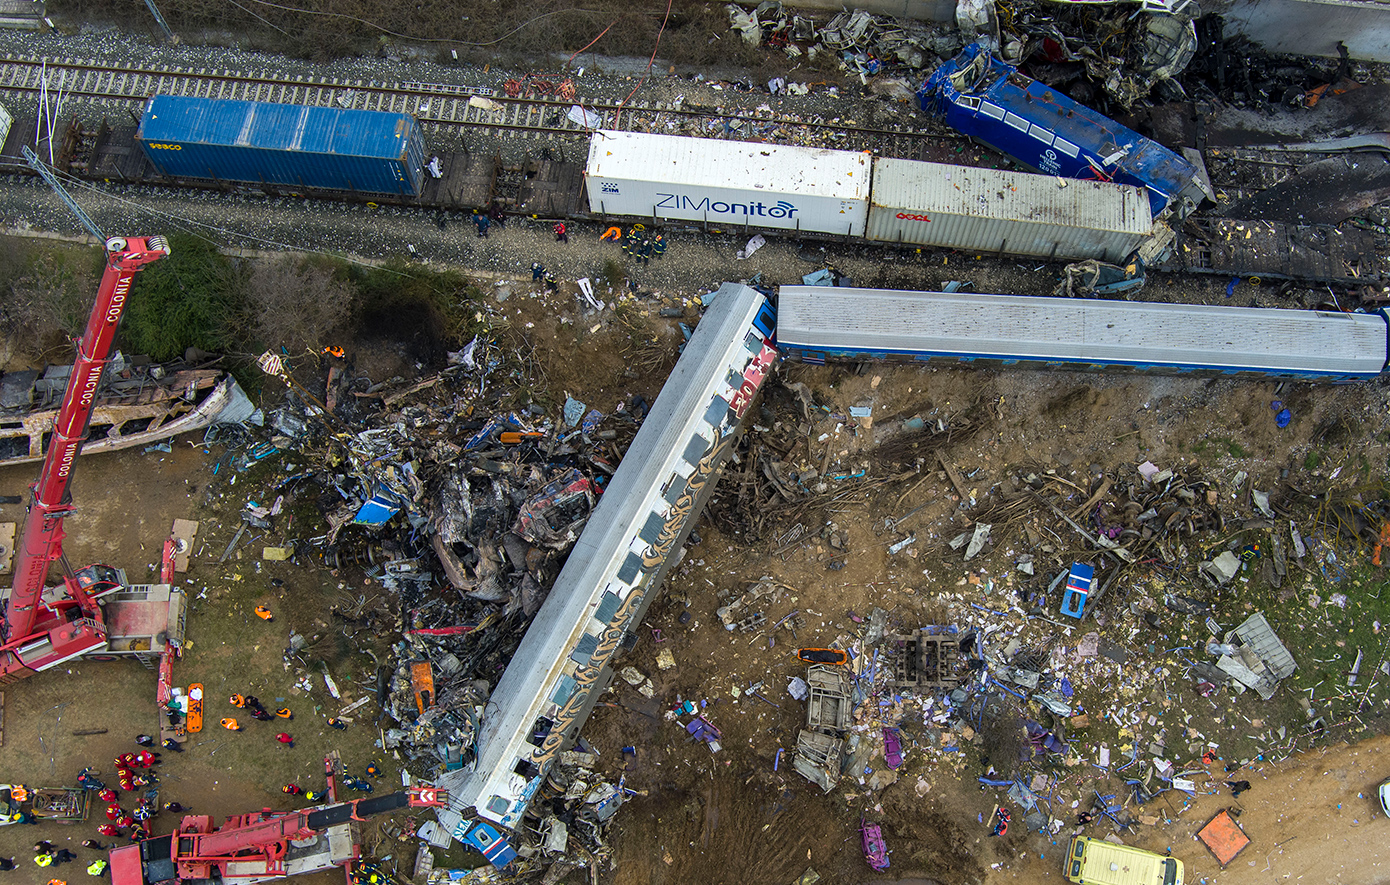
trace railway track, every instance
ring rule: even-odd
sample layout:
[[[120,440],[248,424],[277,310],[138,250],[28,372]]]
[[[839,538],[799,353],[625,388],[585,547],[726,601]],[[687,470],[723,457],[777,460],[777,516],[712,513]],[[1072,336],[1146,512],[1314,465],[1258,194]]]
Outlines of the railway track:
[[[75,59],[0,57],[0,92],[31,98],[40,94],[119,104],[138,104],[157,94],[335,107],[412,114],[428,132],[467,129],[487,131],[503,137],[585,139],[594,128],[743,139],[763,137],[783,143],[798,143],[795,139],[767,137],[778,130],[818,137],[816,145],[851,150],[873,150],[883,155],[911,158],[961,139],[925,128],[860,126],[837,119],[829,120],[686,106],[681,103],[642,103],[627,105],[575,95],[562,88],[560,96],[509,96],[488,88],[414,81],[392,82],[299,77],[288,79],[261,72],[173,67],[112,67]]]
[[[849,150],[871,150],[883,156],[947,161],[970,140],[922,120],[922,128],[861,126],[838,119],[807,118],[689,106],[682,103],[641,103],[629,105],[578,96],[561,85],[556,96],[506,95],[490,88],[416,81],[393,82],[331,78],[283,78],[266,72],[172,67],[113,67],[73,58],[0,57],[0,92],[31,98],[41,93],[119,104],[138,104],[157,94],[363,109],[415,115],[429,135],[467,130],[487,132],[499,137],[580,141],[597,128],[747,140],[760,138],[779,143],[803,143]],[[1224,205],[1282,181],[1307,162],[1325,155],[1225,148],[1209,151],[1208,171]]]

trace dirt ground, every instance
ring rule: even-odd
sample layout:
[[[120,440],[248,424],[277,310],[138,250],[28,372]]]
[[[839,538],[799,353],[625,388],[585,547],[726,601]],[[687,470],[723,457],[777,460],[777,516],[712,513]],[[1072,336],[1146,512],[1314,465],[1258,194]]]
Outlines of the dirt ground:
[[[182,753],[165,752],[158,770],[159,803],[175,800],[197,813],[222,817],[263,808],[286,809],[306,805],[279,790],[291,781],[306,789],[324,789],[324,757],[336,749],[350,772],[360,776],[369,760],[385,764],[378,790],[393,791],[400,783],[395,761],[372,746],[379,736],[372,713],[339,732],[325,726],[325,718],[375,688],[374,671],[359,659],[333,650],[324,656],[343,695],[334,701],[316,672],[313,691],[300,690],[280,659],[292,627],[312,637],[327,631],[327,607],[337,592],[337,582],[326,572],[258,562],[261,547],[275,543],[265,537],[245,546],[220,568],[216,563],[237,524],[238,500],[227,520],[220,511],[230,487],[210,473],[216,459],[193,440],[181,439],[169,453],[135,451],[83,457],[71,488],[78,512],[67,520],[66,552],[73,563],[106,562],[124,568],[131,583],[157,580],[158,553],[175,517],[202,520],[189,575],[178,576],[193,597],[185,656],[174,666],[175,685],[205,684],[206,723],[202,733],[191,735]],[[137,749],[132,739],[139,733],[157,734],[154,673],[133,662],[76,663],[6,688],[0,767],[4,779],[33,787],[71,785],[82,767],[91,766],[114,784],[113,757]],[[19,826],[0,828],[0,854],[19,856],[21,876],[36,876],[28,848],[39,838],[76,850],[83,868],[70,875],[85,876],[85,864],[96,856],[77,844],[91,837],[110,843],[95,831],[106,818],[98,802],[88,824]],[[295,715],[292,721],[256,722],[225,700],[233,692],[256,695],[271,710],[287,705]],[[0,495],[25,494],[36,467],[22,466],[0,470]],[[268,604],[277,617],[268,625],[250,612],[256,604]],[[219,718],[238,715],[244,730],[234,733],[218,727]],[[167,812],[156,817],[155,832],[168,832],[174,822]],[[22,507],[5,505],[0,520],[21,520]],[[283,729],[296,739],[292,749],[277,743],[273,736]],[[305,882],[341,882],[341,876],[324,875]],[[75,736],[74,731],[105,729],[99,735]],[[134,808],[134,795],[125,793],[121,804]],[[330,638],[317,647],[337,646]]]
[[[981,416],[981,429],[941,450],[965,479],[966,503],[934,461],[802,519],[808,541],[774,557],[787,520],[748,535],[751,514],[727,480],[625,660],[654,679],[652,699],[619,681],[582,732],[606,773],[636,792],[609,832],[614,855],[599,880],[626,885],[691,881],[789,883],[813,867],[825,882],[991,883],[1057,877],[1067,829],[1050,839],[1017,829],[1003,840],[986,836],[999,793],[979,787],[980,751],[933,725],[902,722],[907,763],[894,777],[871,751],[827,796],[789,769],[804,708],[785,693],[797,646],[850,646],[875,605],[889,611],[892,630],[975,617],[962,591],[981,579],[1001,585],[991,606],[1006,600],[1022,538],[1003,534],[982,558],[966,565],[945,543],[1026,474],[1048,471],[1083,487],[1098,472],[1129,476],[1139,462],[1198,469],[1227,483],[1237,470],[1265,489],[1284,479],[1363,482],[1385,474],[1387,391],[1379,384],[1335,388],[1208,380],[870,366],[863,369],[783,366],[781,381],[806,384],[825,411],[805,417],[785,388],[770,387],[754,435],[788,433],[799,438],[786,460],[796,471],[812,465],[852,490],[859,469],[878,479],[875,448],[895,437],[907,415],[955,421],[968,412]],[[374,663],[355,649],[327,610],[371,585],[351,569],[336,575],[310,564],[259,562],[260,549],[315,530],[294,523],[247,539],[227,564],[216,563],[238,524],[235,513],[297,468],[294,452],[261,473],[212,474],[219,452],[185,438],[169,453],[133,451],[83,459],[75,478],[67,549],[73,562],[102,560],[123,566],[135,582],[152,578],[159,544],[175,516],[203,521],[187,580],[197,599],[190,621],[191,647],[174,671],[177,684],[200,680],[208,687],[210,727],[182,754],[165,760],[161,796],[216,815],[294,804],[277,789],[289,779],[308,787],[320,775],[324,753],[337,748],[353,772],[372,759],[386,762],[385,790],[400,773],[375,747],[374,713],[345,732],[330,732],[322,720],[373,687]],[[1225,872],[1189,836],[1227,797],[1216,778],[1190,803],[1166,796],[1157,821],[1126,841],[1178,855],[1189,865],[1191,881],[1253,881],[1281,868],[1310,881],[1376,882],[1378,854],[1364,839],[1386,825],[1371,804],[1383,739],[1345,749],[1315,747],[1278,767],[1254,761],[1262,780],[1240,802],[1254,844]],[[29,783],[68,783],[85,764],[101,768],[139,732],[153,730],[153,675],[132,664],[84,664],[8,688],[2,761],[7,777]],[[583,312],[566,292],[545,297],[516,282],[490,310],[533,345],[553,402],[567,391],[605,411],[629,392],[654,397],[672,360],[639,368],[631,348],[653,338],[672,350],[680,332],[656,308],[685,300],[691,292],[642,298],[619,311]],[[770,622],[801,611],[797,632],[728,633],[714,616],[722,591],[738,592],[765,575],[791,588],[765,608]],[[281,750],[260,722],[235,735],[217,729],[218,699],[236,690],[293,707],[295,750]],[[1233,764],[1255,756],[1257,749],[1233,748],[1246,721],[1270,715],[1257,699],[1222,695],[1187,725],[1227,747]],[[356,343],[357,368],[376,379],[418,372],[410,342],[370,337]],[[684,699],[706,702],[705,715],[724,732],[720,753],[693,742],[664,713]],[[280,661],[290,627],[323,640],[313,660],[313,691],[299,690]],[[0,828],[0,849],[20,852],[37,837],[73,844],[96,834],[93,826]],[[863,863],[857,830],[861,820],[880,821],[892,853],[891,876],[874,876]],[[1082,799],[1088,756],[1114,732],[1073,735],[1074,769],[1061,771],[1062,798]],[[1162,627],[1130,643],[1141,651],[1187,630],[1187,622],[1170,614]],[[34,468],[0,470],[0,494],[23,494]],[[1336,857],[1346,867],[1325,874],[1329,845],[1349,828],[1361,830]],[[837,556],[820,537],[822,528],[846,531],[848,555]],[[1269,405],[1277,398],[1295,410],[1294,424],[1277,429]],[[327,666],[344,690],[341,702],[327,697],[317,666]],[[1233,592],[1218,615],[1227,623],[1253,603]],[[846,417],[851,406],[871,406],[873,426],[857,427]],[[1118,695],[1124,675],[1113,671],[1090,691]],[[1380,730],[1381,695],[1374,696],[1363,727]],[[389,845],[380,849],[410,867],[415,849]],[[911,531],[919,543],[891,556],[886,546]],[[269,626],[249,614],[262,601],[278,612]],[[869,743],[881,719],[871,714],[855,730]],[[1179,696],[1143,701],[1160,718]],[[1110,627],[1122,637],[1134,619],[1118,610]],[[669,649],[677,667],[660,671],[654,657]],[[922,269],[902,275],[903,284],[928,285]],[[880,525],[917,509],[892,535]],[[773,244],[765,261],[796,261]],[[107,734],[74,738],[72,730],[107,727]],[[1338,422],[1355,424],[1355,432],[1329,438]],[[1310,803],[1329,812],[1312,830]],[[20,520],[22,508],[7,504],[0,518]],[[456,851],[448,860],[468,867],[477,862]],[[743,692],[758,680],[766,701]]]

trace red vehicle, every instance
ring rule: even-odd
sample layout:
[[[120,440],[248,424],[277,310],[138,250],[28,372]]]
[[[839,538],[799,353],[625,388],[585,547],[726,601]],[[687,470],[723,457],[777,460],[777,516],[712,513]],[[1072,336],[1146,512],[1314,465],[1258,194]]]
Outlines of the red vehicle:
[[[105,268],[91,315],[82,338],[15,554],[14,585],[5,598],[4,622],[0,629],[0,685],[8,684],[82,655],[109,656],[124,654],[151,659],[181,642],[184,607],[182,591],[167,584],[127,586],[123,572],[110,566],[92,565],[74,572],[66,568],[62,547],[64,517],[74,510],[68,493],[73,467],[87,434],[102,379],[135,274],[171,252],[163,237],[107,239]],[[52,563],[61,562],[67,571],[59,588],[44,589]],[[101,601],[119,590],[121,600]]]
[[[347,802],[337,802],[336,758],[325,759],[330,804],[281,813],[268,809],[229,817],[219,828],[207,815],[185,815],[174,833],[111,849],[109,857],[112,885],[173,885],[220,882],[247,885],[337,868],[346,869],[362,858],[358,824],[370,816],[403,808],[444,807],[449,802],[446,791],[428,787]]]

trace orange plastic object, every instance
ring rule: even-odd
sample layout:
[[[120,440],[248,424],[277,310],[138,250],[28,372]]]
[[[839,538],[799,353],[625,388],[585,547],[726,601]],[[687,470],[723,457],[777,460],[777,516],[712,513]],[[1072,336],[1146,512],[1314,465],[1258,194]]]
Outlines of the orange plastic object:
[[[1197,833],[1197,838],[1205,844],[1224,869],[1251,841],[1226,810],[1222,810]]]
[[[1372,565],[1379,567],[1381,564],[1381,560],[1383,547],[1390,544],[1390,521],[1386,521],[1382,525],[1378,538],[1373,550]]]
[[[203,685],[199,683],[194,683],[189,686],[188,698],[187,725],[186,730],[190,733],[197,733],[201,731],[203,726]]]
[[[434,687],[431,664],[426,661],[418,661],[411,664],[411,673],[412,685],[419,713],[423,714],[425,710],[434,704]]]
[[[799,659],[805,662],[838,665],[846,665],[850,662],[848,655],[845,651],[838,649],[809,648],[798,649],[797,655]]]

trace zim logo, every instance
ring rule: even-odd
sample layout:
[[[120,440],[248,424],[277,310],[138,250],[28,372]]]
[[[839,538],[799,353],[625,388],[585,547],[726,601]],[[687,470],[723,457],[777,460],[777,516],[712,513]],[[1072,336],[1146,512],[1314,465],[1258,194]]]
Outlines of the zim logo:
[[[181,145],[174,144],[154,143],[148,143],[148,147],[154,149],[177,150],[181,150]]]
[[[606,193],[619,193],[619,188],[617,184],[613,182],[601,182],[601,192]]]
[[[932,220],[928,216],[920,214],[915,214],[904,212],[900,212],[896,214],[896,218],[907,220],[921,221],[930,223]]]

